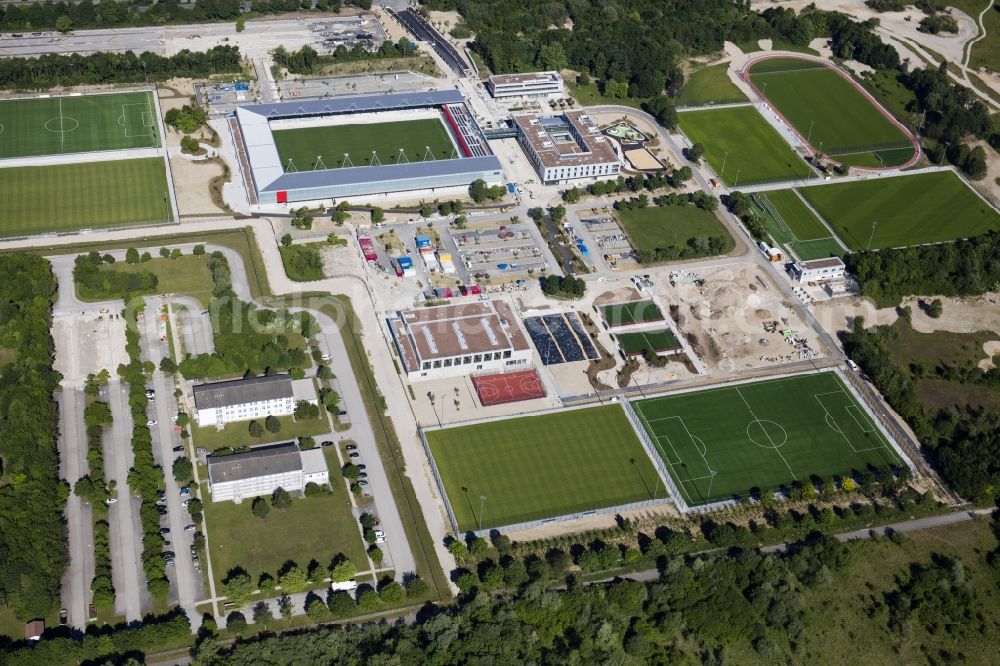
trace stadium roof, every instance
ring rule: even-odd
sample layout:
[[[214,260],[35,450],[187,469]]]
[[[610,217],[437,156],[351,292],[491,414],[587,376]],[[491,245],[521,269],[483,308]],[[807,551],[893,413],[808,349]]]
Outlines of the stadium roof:
[[[237,107],[236,113],[245,145],[254,183],[258,192],[273,192],[302,189],[319,188],[332,185],[353,185],[381,181],[414,179],[424,176],[438,176],[480,171],[498,171],[503,168],[496,156],[476,157],[375,166],[366,166],[285,173],[269,124],[271,120],[287,118],[420,108],[464,103],[464,98],[457,89],[435,91],[353,96],[310,100],[300,100],[271,104],[251,104]]]
[[[464,101],[462,94],[456,89],[352,96],[262,104],[240,105],[239,109],[271,119],[300,117],[305,116],[401,109],[449,104],[458,104]]]

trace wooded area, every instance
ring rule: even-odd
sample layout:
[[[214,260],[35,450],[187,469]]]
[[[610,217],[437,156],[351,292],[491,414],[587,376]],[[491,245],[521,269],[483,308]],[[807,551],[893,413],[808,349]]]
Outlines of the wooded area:
[[[59,479],[58,438],[58,412],[54,397],[61,376],[53,370],[54,344],[51,335],[51,310],[57,287],[48,260],[32,255],[12,254],[0,256],[0,275],[5,276],[0,285],[0,346],[13,352],[15,358],[0,369],[0,533],[0,600],[24,620],[49,616],[59,608],[61,579],[68,564],[67,530],[63,520],[63,511],[70,488]]]

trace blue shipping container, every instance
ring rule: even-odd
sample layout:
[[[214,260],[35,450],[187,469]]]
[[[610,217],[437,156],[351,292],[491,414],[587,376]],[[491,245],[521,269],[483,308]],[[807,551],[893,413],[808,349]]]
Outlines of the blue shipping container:
[[[399,257],[399,264],[402,269],[407,269],[412,268],[413,264],[412,260],[408,257]]]
[[[430,247],[431,243],[429,237],[425,236],[416,236],[416,243],[418,248],[423,248]]]

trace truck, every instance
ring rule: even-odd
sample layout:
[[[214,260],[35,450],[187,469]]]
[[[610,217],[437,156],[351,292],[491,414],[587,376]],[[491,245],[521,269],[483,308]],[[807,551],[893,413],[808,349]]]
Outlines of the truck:
[[[375,263],[378,258],[373,242],[366,236],[359,236],[359,244],[365,259],[370,263]]]

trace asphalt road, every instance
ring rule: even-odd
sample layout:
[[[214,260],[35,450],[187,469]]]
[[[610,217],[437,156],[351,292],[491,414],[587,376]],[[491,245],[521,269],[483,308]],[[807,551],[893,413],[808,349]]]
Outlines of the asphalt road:
[[[68,623],[76,629],[85,629],[88,617],[88,606],[92,598],[90,583],[94,575],[95,566],[93,544],[93,516],[91,506],[71,492],[67,502],[66,516],[70,562],[62,581],[62,605],[68,612]],[[78,479],[88,473],[86,429],[83,418],[85,399],[83,391],[75,388],[65,387],[56,395],[59,413],[59,444],[61,475],[72,487]]]
[[[195,609],[196,602],[204,597],[203,578],[200,572],[195,571],[190,548],[193,542],[193,532],[184,532],[184,527],[192,522],[189,512],[183,506],[179,486],[171,473],[173,461],[184,453],[174,453],[173,448],[185,445],[173,425],[177,408],[173,393],[175,384],[157,368],[147,386],[155,391],[155,398],[151,400],[147,411],[150,419],[157,423],[149,428],[152,435],[154,455],[163,469],[168,513],[161,521],[161,525],[170,528],[170,533],[164,538],[171,543],[164,548],[175,553],[174,566],[165,568],[170,582],[170,601],[184,609],[195,627],[200,621],[200,616]],[[140,339],[143,360],[151,361],[158,368],[162,358],[170,353],[168,341],[161,341],[159,332],[160,320],[156,313],[157,309],[164,301],[157,297],[147,297],[145,313]]]

